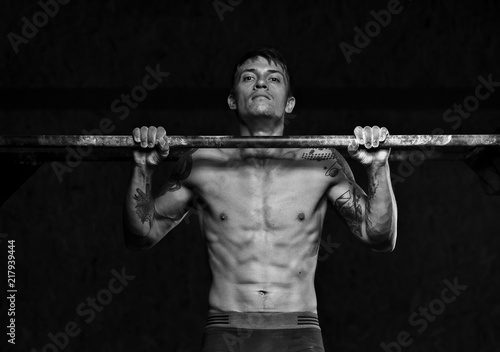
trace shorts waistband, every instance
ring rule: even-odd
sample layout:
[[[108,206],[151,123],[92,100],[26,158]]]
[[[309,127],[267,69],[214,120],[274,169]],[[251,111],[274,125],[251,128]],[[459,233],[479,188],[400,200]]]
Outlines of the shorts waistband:
[[[209,313],[206,321],[205,329],[215,327],[225,327],[251,329],[286,329],[309,328],[315,328],[320,329],[318,317],[317,313],[309,312],[239,312],[227,311],[229,312]]]

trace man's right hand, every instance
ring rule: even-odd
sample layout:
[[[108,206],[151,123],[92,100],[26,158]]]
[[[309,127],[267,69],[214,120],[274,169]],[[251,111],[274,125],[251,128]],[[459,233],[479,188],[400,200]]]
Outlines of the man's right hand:
[[[153,126],[148,127],[144,126],[140,128],[135,128],[133,131],[133,137],[135,142],[140,144],[141,149],[133,149],[134,162],[139,166],[154,167],[167,157],[169,153],[169,149],[168,138],[165,130],[162,126],[157,128]]]

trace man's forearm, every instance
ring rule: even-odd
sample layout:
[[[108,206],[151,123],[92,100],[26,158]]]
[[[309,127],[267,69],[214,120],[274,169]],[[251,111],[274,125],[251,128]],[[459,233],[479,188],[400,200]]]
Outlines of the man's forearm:
[[[133,169],[130,184],[126,194],[126,197],[124,205],[124,229],[126,232],[139,237],[146,237],[151,229],[154,217],[154,200],[151,189],[153,172],[152,170],[148,170],[144,167],[140,167],[135,165]]]
[[[389,165],[387,161],[382,165],[373,165],[368,167],[368,195],[366,203],[366,210],[365,214],[367,235],[372,239],[378,242],[386,242],[393,239],[396,235],[397,215],[397,207],[391,183]]]

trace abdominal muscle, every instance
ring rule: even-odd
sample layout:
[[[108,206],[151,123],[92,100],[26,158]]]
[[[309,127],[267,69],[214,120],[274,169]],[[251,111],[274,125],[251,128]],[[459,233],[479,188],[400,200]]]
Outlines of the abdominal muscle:
[[[316,296],[314,286],[314,276],[316,268],[319,232],[311,233],[296,232],[294,233],[277,231],[269,232],[246,232],[233,234],[225,233],[206,233],[210,266],[213,278],[209,296],[209,307],[212,312],[225,311],[256,312],[282,312],[305,311],[316,312]]]

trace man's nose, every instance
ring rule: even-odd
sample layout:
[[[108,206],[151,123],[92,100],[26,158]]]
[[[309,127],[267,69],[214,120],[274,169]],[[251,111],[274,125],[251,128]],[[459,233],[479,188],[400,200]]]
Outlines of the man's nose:
[[[254,88],[255,89],[262,89],[260,88],[266,89],[268,88],[266,80],[263,78],[261,78],[257,80],[255,85]]]

